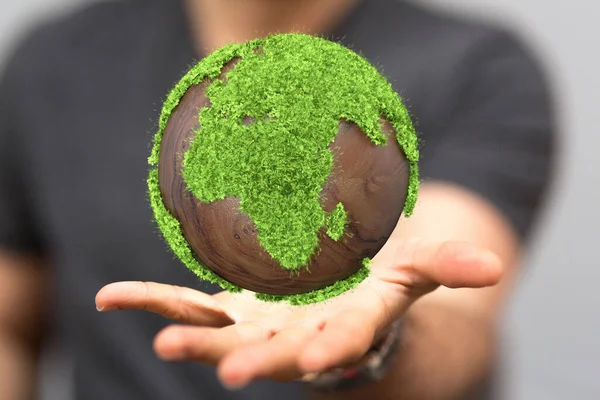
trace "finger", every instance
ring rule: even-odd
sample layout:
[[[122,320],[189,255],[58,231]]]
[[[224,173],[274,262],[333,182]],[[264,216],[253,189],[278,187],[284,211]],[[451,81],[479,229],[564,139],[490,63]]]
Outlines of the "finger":
[[[166,361],[192,361],[215,366],[225,355],[241,347],[269,339],[270,332],[259,324],[241,323],[221,328],[182,326],[173,325],[162,330],[156,337],[154,341],[154,352],[162,359]]]
[[[218,371],[220,378],[225,385],[234,388],[239,388],[245,386],[252,380],[260,378],[287,381],[300,377],[302,374],[298,366],[298,357],[308,342],[317,335],[323,324],[313,323],[301,323],[285,329],[268,341],[245,347],[238,350],[225,357]]]
[[[124,310],[143,310],[159,314],[167,318],[186,324],[219,327],[230,325],[234,322],[216,301],[209,295],[192,289],[171,285],[148,282],[118,282],[103,287],[96,296],[96,305],[99,311]]]
[[[413,287],[425,287],[433,285],[442,285],[451,288],[480,288],[497,284],[502,276],[503,269],[500,259],[493,253],[468,242],[457,241],[435,242],[426,242],[417,239],[413,239],[398,245],[394,260],[394,266],[391,270],[401,274],[387,274],[383,280],[393,280],[397,283]]]
[[[368,310],[357,310],[345,312],[327,322],[324,328],[305,348],[301,354],[298,362],[300,370],[304,373],[321,372],[333,368],[349,366],[358,362],[366,353],[373,342],[377,329],[377,317]]]
[[[501,278],[503,270],[500,259],[493,253],[469,242],[451,241],[434,244],[425,245],[417,249],[413,265],[416,271],[427,280],[452,288],[464,287],[475,288],[490,286],[497,284]]]

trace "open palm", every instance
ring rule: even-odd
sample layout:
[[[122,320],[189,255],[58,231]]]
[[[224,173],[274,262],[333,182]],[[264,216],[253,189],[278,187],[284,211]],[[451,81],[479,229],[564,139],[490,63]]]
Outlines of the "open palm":
[[[228,386],[239,387],[259,378],[282,380],[296,379],[309,372],[318,372],[355,363],[366,353],[378,334],[403,314],[415,300],[441,285],[454,288],[463,287],[479,288],[496,284],[501,277],[502,267],[498,258],[493,254],[466,242],[447,242],[429,243],[417,239],[405,240],[396,231],[372,261],[370,276],[355,288],[337,297],[324,302],[301,306],[292,306],[286,303],[266,303],[256,299],[251,291],[238,294],[222,292],[212,296],[192,289],[150,282],[122,282],[110,284],[100,290],[96,298],[96,305],[100,311],[138,309],[160,314],[179,323],[166,328],[157,334],[154,345],[155,352],[163,359],[173,361],[191,361],[218,366],[219,378]]]

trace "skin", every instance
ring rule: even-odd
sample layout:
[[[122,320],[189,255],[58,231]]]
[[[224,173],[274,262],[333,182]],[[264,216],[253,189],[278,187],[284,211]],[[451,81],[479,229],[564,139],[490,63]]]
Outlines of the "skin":
[[[48,289],[47,282],[47,270],[42,260],[37,258],[0,250],[0,389],[0,400],[20,400],[34,398],[35,393],[36,365],[39,357],[44,328],[44,306]]]
[[[376,336],[394,319],[403,316],[406,325],[402,338],[402,348],[385,380],[368,387],[339,395],[326,396],[314,394],[316,399],[458,399],[493,365],[495,336],[505,302],[518,270],[520,246],[514,231],[497,208],[468,190],[441,182],[428,181],[421,189],[418,204],[411,219],[401,219],[391,240],[374,259],[372,276],[355,290],[326,303],[301,307],[256,302],[248,293],[233,296],[223,292],[213,297],[190,289],[149,282],[120,282],[107,285],[97,294],[96,305],[99,310],[140,309],[161,314],[179,323],[156,334],[154,350],[162,359],[174,362],[188,360],[217,366],[219,377],[226,386],[241,387],[253,380],[263,378],[288,381],[329,367],[352,365],[362,356]],[[34,396],[36,366],[43,332],[46,295],[50,278],[42,260],[0,250],[0,399],[26,399]],[[357,1],[271,0],[191,0],[186,4],[199,55],[228,43],[244,41],[270,33],[287,31],[320,32],[336,24]]]

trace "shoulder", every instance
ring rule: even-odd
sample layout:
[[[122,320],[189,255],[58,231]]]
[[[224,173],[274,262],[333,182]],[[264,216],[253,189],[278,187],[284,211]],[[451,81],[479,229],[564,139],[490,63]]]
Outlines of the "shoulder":
[[[377,60],[382,58],[395,64],[405,65],[409,63],[416,65],[428,65],[432,68],[449,70],[465,63],[475,62],[508,54],[525,58],[536,64],[540,64],[535,50],[516,29],[495,22],[485,21],[454,14],[403,0],[369,0],[362,4],[349,28],[348,41],[360,51]]]
[[[463,103],[475,97],[474,90],[489,96],[504,96],[507,87],[518,91],[517,87],[524,82],[528,85],[528,90],[539,94],[538,99],[545,102],[549,97],[545,65],[534,47],[517,31],[506,26],[455,15],[401,0],[371,0],[356,20],[350,38],[360,49],[390,80],[398,92],[406,99],[414,113],[418,114],[422,129],[453,117],[456,107],[468,105]]]
[[[67,105],[81,100],[81,95],[73,95],[73,91],[104,92],[114,87],[117,81],[126,82],[130,75],[142,67],[138,66],[141,55],[152,57],[157,40],[175,24],[169,18],[178,17],[176,12],[178,1],[166,0],[120,0],[116,1],[103,1],[75,9],[68,13],[39,24],[25,34],[8,55],[6,64],[0,67],[0,96],[8,98],[17,115],[19,110],[23,115],[14,118],[24,119],[31,107],[67,109]]]
[[[387,74],[391,74],[401,90],[405,87],[413,115],[418,116],[419,131],[422,135],[420,172],[424,180],[450,182],[477,193],[495,206],[511,222],[522,239],[529,234],[550,180],[555,159],[557,130],[554,113],[554,100],[543,60],[519,32],[504,26],[459,17],[393,0],[374,0],[387,10],[386,31],[381,43],[389,52],[384,67]]]
[[[21,70],[23,74],[30,74],[74,63],[81,59],[106,52],[117,52],[135,44],[143,35],[144,27],[148,30],[148,24],[152,23],[152,17],[160,12],[158,8],[165,6],[166,0],[123,0],[121,1],[102,1],[74,9],[68,13],[42,22],[26,32],[12,49],[2,70],[10,74]]]
[[[417,49],[424,51],[435,49],[437,54],[441,57],[459,58],[472,55],[476,53],[492,53],[507,51],[517,52],[532,55],[533,49],[516,30],[498,22],[481,20],[440,10],[435,8],[418,5],[408,1],[396,0],[375,0],[379,8],[374,15],[378,15],[383,19],[389,44],[409,42],[413,43]]]
[[[484,22],[428,9],[405,6],[413,19],[410,36],[415,40],[416,53],[421,53],[430,60],[426,69],[438,70],[437,75],[442,77],[447,84],[455,89],[454,93],[465,98],[480,94],[489,98],[506,96],[507,92],[527,94],[543,102],[550,101],[550,87],[547,67],[537,48],[520,32],[514,28],[493,22]],[[436,76],[433,71],[430,76]]]

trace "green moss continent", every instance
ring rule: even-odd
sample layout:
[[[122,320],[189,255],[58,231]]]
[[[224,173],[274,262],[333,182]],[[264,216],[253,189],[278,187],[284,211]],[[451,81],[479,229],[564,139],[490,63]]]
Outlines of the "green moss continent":
[[[386,137],[382,131],[381,117],[388,119],[397,131],[397,139],[409,162],[409,187],[403,211],[407,217],[411,214],[417,197],[418,181],[418,159],[417,138],[407,110],[387,80],[361,56],[338,44],[313,36],[297,34],[282,34],[241,44],[228,45],[211,54],[191,69],[172,90],[164,104],[149,161],[152,166],[157,166],[161,139],[169,117],[188,88],[207,79],[211,80],[206,92],[212,106],[200,109],[199,116],[200,127],[184,157],[183,178],[191,192],[202,202],[213,202],[230,196],[240,198],[240,211],[250,216],[257,228],[259,241],[266,251],[285,268],[293,272],[306,266],[319,248],[319,233],[323,227],[333,240],[341,240],[349,216],[340,202],[331,213],[326,213],[321,206],[321,192],[333,166],[333,153],[329,147],[337,134],[340,119],[355,122],[376,145],[386,145]],[[176,255],[201,278],[218,284],[229,291],[239,291],[237,287],[199,264],[182,234],[178,222],[165,208],[160,195],[156,169],[152,169],[148,180],[151,202],[158,225]],[[352,276],[331,286],[308,294],[288,296],[258,295],[265,300],[287,300],[295,304],[318,301],[337,295],[363,280],[368,274],[368,259],[363,267]],[[239,59],[223,80],[217,79],[224,65],[235,58]]]

